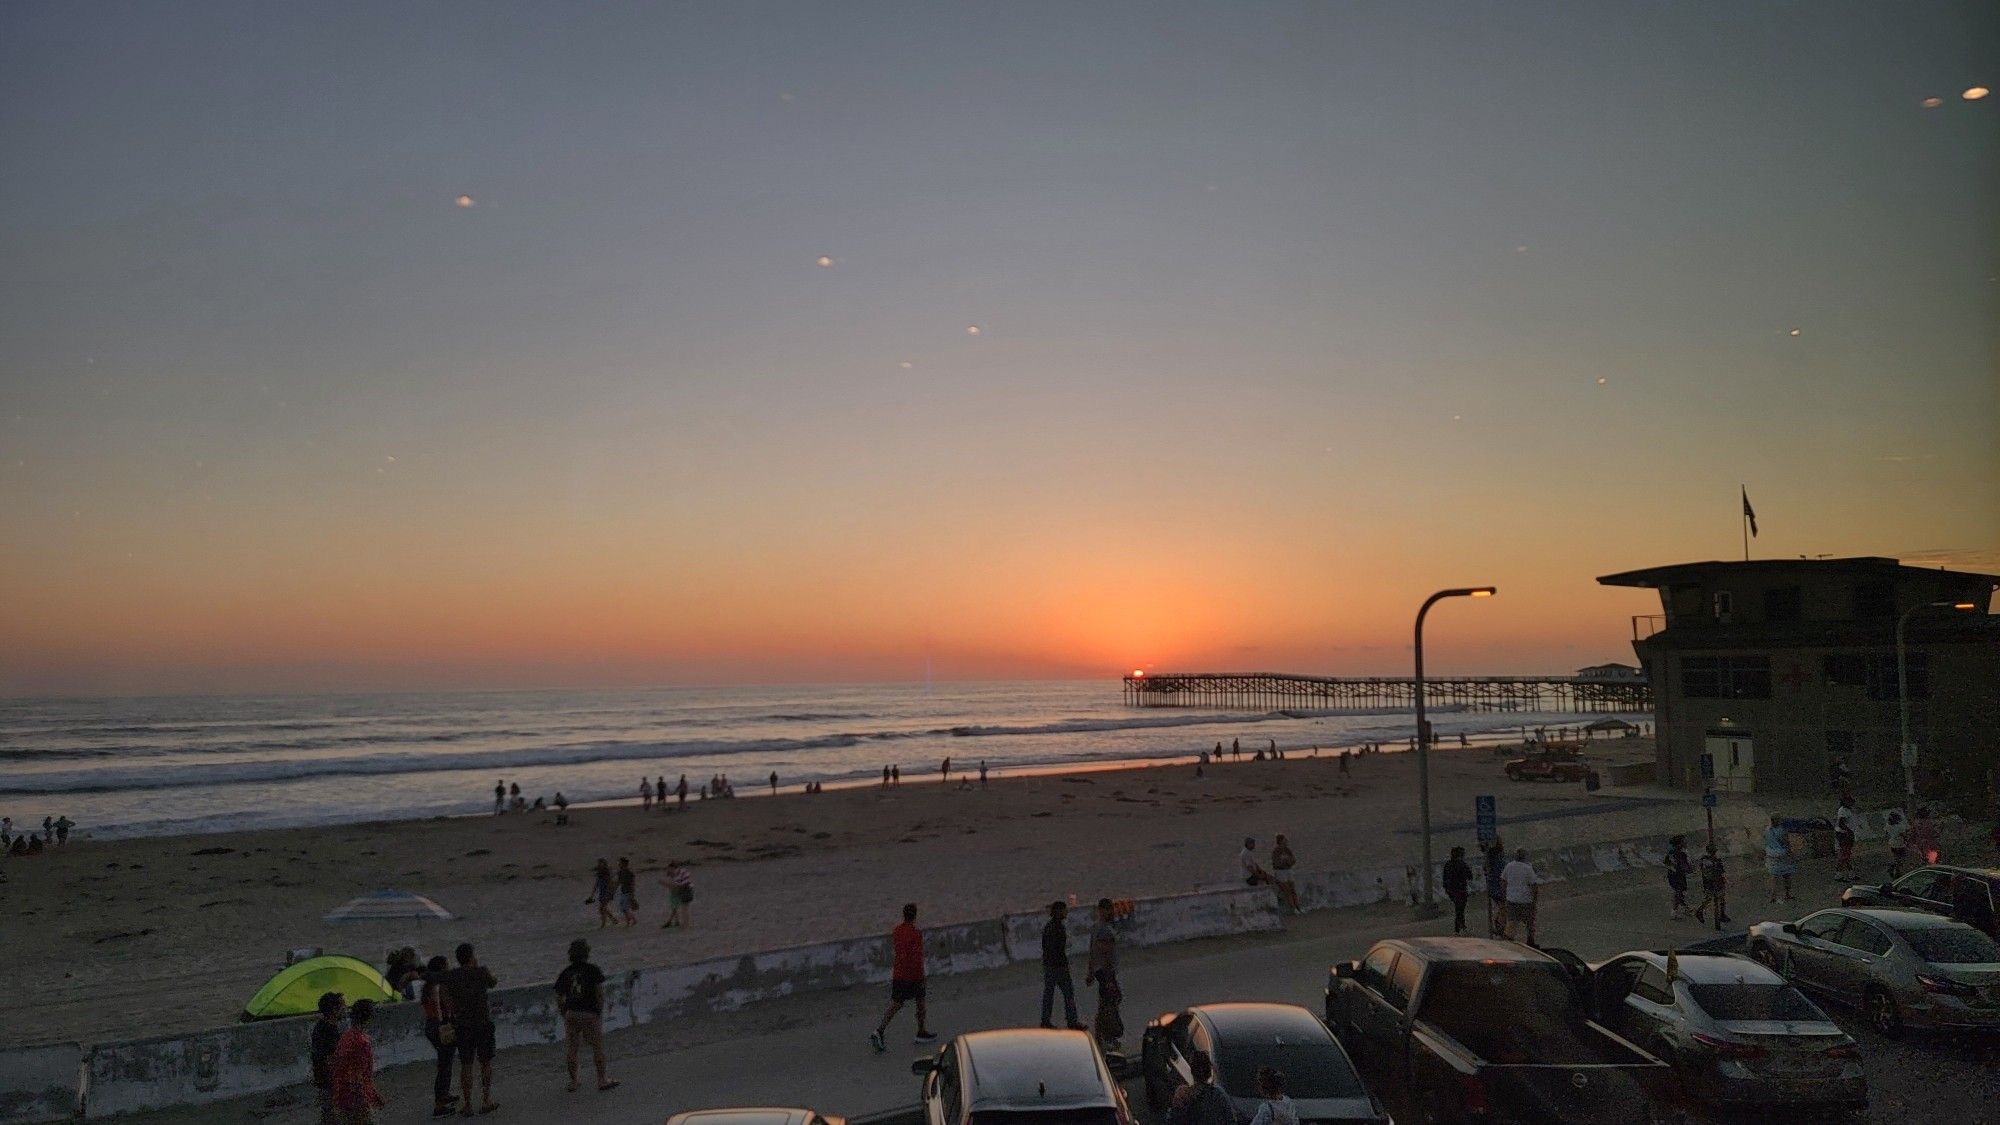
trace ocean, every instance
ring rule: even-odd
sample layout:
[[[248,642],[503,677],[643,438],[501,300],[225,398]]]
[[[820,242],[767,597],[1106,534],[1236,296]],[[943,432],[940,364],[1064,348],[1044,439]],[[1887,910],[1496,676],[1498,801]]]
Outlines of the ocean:
[[[688,775],[691,788],[724,773],[742,796],[763,792],[773,770],[788,790],[812,780],[834,785],[878,779],[884,765],[897,764],[906,782],[935,781],[946,756],[957,773],[985,763],[1000,773],[1073,764],[1185,758],[1240,737],[1247,753],[1273,739],[1289,749],[1406,741],[1412,724],[1408,711],[1333,714],[1132,708],[1123,704],[1118,680],[1093,681],[711,687],[626,690],[0,700],[0,813],[37,829],[44,816],[70,816],[84,836],[147,836],[477,813],[491,809],[494,782],[518,783],[527,799],[562,792],[573,804],[636,798],[641,777]],[[1516,732],[1523,726],[1575,724],[1576,714],[1453,711],[1431,712],[1440,733]]]

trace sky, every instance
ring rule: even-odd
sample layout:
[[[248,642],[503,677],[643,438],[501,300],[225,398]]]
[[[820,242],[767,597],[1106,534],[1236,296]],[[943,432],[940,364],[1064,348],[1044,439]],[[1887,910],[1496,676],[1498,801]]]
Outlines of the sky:
[[[1435,672],[1536,673],[1631,657],[1629,617],[1658,610],[1649,592],[1597,587],[1600,573],[1742,554],[1739,487],[1758,510],[1757,557],[1868,554],[2000,570],[2000,97],[1965,97],[2000,78],[2000,10],[1991,4],[344,4],[44,4],[0,7],[0,694],[383,689],[1113,675],[1131,668],[1404,674],[1415,606],[1437,587],[1493,583],[1500,596],[1432,612],[1426,662]]]

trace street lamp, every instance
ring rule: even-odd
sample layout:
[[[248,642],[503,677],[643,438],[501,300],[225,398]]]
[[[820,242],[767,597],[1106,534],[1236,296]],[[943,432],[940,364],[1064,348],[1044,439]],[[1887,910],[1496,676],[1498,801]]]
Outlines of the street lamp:
[[[1429,782],[1428,773],[1428,742],[1424,706],[1423,623],[1430,608],[1438,601],[1452,597],[1491,597],[1496,591],[1495,586],[1468,588],[1455,588],[1438,591],[1423,602],[1416,616],[1414,631],[1414,672],[1413,695],[1417,735],[1416,742],[1419,779],[1419,801],[1422,838],[1422,899],[1417,909],[1420,918],[1435,918],[1440,913],[1434,901]]]
[[[1912,615],[1923,609],[1950,609],[1960,611],[1972,611],[1978,609],[1974,602],[1936,601],[1911,607],[1899,616],[1895,633],[1896,642],[1901,743],[1900,760],[1904,773],[1906,796],[1914,798],[1916,794],[1915,771],[1917,760],[1917,749],[1911,737],[1905,634],[1906,623]]]

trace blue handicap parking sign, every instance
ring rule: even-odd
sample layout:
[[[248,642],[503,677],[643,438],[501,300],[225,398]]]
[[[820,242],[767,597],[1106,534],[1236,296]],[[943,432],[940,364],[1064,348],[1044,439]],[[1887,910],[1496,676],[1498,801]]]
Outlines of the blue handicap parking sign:
[[[1475,798],[1475,818],[1477,837],[1482,844],[1492,841],[1497,836],[1497,799],[1491,795],[1480,795]]]

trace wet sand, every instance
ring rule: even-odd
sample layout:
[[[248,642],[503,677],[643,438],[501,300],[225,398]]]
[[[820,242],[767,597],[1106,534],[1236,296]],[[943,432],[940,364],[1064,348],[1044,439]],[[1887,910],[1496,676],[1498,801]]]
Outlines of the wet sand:
[[[389,948],[412,944],[426,957],[469,939],[506,985],[552,979],[570,938],[589,937],[607,970],[678,962],[886,930],[904,901],[919,901],[926,925],[982,918],[1073,894],[1084,900],[1176,892],[1231,884],[1242,836],[1289,835],[1304,872],[1414,861],[1417,851],[1414,756],[1396,753],[1357,758],[1344,776],[1332,756],[1293,751],[1286,760],[1213,765],[1198,779],[1193,764],[996,778],[983,789],[906,774],[901,785],[688,804],[686,813],[643,813],[636,805],[574,809],[567,827],[540,813],[72,844],[41,858],[0,862],[5,952],[0,993],[11,998],[0,1044],[142,1036],[227,1023],[293,947],[317,946],[379,964]],[[1474,795],[1497,793],[1507,842],[1535,848],[1698,826],[1702,812],[1692,799],[1651,788],[1586,794],[1580,784],[1508,784],[1492,749],[1449,749],[1432,756],[1433,804],[1440,857],[1451,843],[1470,843]],[[588,895],[592,861],[629,856],[640,873],[641,925],[600,933]],[[425,893],[459,916],[456,921],[324,923],[320,917],[353,896],[386,887]],[[675,857],[691,864],[697,893],[691,929],[663,929],[663,868]],[[1650,757],[1649,739],[1603,742],[1598,764]],[[1539,818],[1510,828],[1504,821],[1525,814]]]

